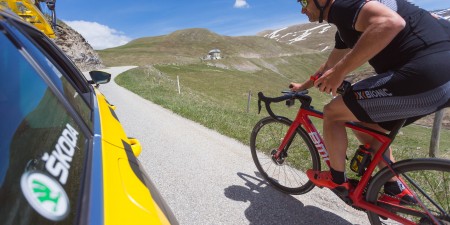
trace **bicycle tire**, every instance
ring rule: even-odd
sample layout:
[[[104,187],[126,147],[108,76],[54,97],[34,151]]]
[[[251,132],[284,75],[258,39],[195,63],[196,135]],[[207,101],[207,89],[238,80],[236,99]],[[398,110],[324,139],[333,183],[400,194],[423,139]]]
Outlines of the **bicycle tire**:
[[[410,189],[414,191],[419,199],[423,204],[441,224],[450,224],[450,160],[433,158],[427,158],[423,159],[413,159],[401,161],[393,164],[392,168],[405,182]],[[419,203],[403,204],[399,208],[397,204],[390,205],[382,202],[380,198],[385,195],[383,191],[383,186],[394,174],[386,167],[375,175],[367,189],[366,200],[395,213],[400,216],[418,224],[434,224]],[[367,214],[372,225],[386,224],[388,221],[375,213],[367,211]],[[417,186],[413,185],[408,178],[410,178]],[[429,199],[425,198],[425,194],[429,196]],[[423,192],[419,191],[419,187]],[[389,220],[389,224],[393,222]],[[436,202],[433,205],[432,201]],[[439,205],[440,210],[436,205]]]
[[[292,194],[304,194],[310,191],[315,186],[308,178],[305,173],[307,169],[320,170],[320,157],[308,134],[303,128],[299,127],[294,137],[287,148],[287,155],[283,158],[282,162],[275,162],[271,156],[273,152],[277,150],[286,133],[292,122],[288,119],[283,117],[279,117],[279,121],[271,117],[267,117],[260,120],[254,127],[251,135],[250,144],[252,156],[254,162],[259,172],[265,180],[277,189],[285,193]]]

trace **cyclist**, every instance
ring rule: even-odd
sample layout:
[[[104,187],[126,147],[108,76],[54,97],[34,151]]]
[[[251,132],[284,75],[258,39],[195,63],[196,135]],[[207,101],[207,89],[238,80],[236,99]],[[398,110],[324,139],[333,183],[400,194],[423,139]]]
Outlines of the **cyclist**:
[[[409,118],[407,124],[450,105],[450,37],[442,24],[428,12],[405,0],[298,0],[302,6],[302,13],[307,15],[311,22],[324,20],[336,26],[335,45],[327,60],[317,72],[323,75],[315,81],[309,80],[302,83],[291,83],[291,90],[295,91],[304,90],[314,86],[323,92],[336,96],[336,91],[348,73],[367,62],[375,69],[375,75],[352,85],[343,96],[337,96],[324,107],[324,140],[329,152],[331,167],[330,171],[307,171],[308,178],[317,186],[329,188],[346,194],[351,187],[345,175],[346,150],[348,142],[344,122],[354,121],[382,132],[390,131],[399,119]],[[385,192],[407,200],[410,195],[394,177],[385,186]],[[355,133],[360,142],[370,144],[373,149],[378,149],[380,143],[364,134]],[[389,150],[389,158],[394,161]]]

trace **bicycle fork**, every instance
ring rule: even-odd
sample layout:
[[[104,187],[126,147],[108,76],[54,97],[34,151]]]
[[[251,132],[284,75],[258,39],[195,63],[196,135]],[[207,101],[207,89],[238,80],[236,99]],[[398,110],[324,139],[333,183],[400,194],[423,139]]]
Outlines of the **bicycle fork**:
[[[308,117],[310,115],[320,118],[323,116],[320,114],[314,114],[306,110],[301,109],[297,115],[296,119],[292,123],[287,132],[283,140],[276,153],[272,153],[272,159],[278,161],[283,154],[287,154],[286,151],[288,149],[294,138],[297,130],[300,125],[303,125],[316,149],[321,157],[326,162],[329,167],[330,163],[328,151],[327,151],[323,140],[314,126],[312,122]]]
[[[287,155],[287,151],[292,143],[293,140],[295,136],[296,131],[300,123],[296,121],[293,121],[293,122],[289,128],[281,144],[276,152],[272,152],[272,159],[274,162],[278,164],[282,164],[283,163],[284,159]]]
[[[323,114],[316,113],[302,109],[297,116],[296,121],[300,121],[299,124],[303,124],[303,125],[309,136],[319,154],[329,167],[331,166],[329,156],[329,154],[325,146],[325,144],[321,136],[311,121],[308,116],[310,115],[319,118],[323,119]]]

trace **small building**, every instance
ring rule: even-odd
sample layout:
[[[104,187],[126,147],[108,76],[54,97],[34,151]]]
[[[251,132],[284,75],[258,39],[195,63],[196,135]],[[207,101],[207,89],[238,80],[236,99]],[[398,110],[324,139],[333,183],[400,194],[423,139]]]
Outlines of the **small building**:
[[[209,54],[204,57],[203,56],[203,60],[217,60],[222,58],[221,55],[221,51],[218,49],[213,49],[208,52],[208,53]]]

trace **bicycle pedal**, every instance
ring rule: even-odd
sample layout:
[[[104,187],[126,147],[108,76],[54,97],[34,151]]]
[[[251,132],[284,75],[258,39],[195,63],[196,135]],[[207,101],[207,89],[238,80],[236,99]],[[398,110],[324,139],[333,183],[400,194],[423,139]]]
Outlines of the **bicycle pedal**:
[[[358,186],[359,182],[359,180],[355,179],[350,179],[352,178],[348,179],[348,182],[352,185],[350,186],[354,187]]]
[[[341,187],[339,186],[333,189],[331,189],[335,194],[342,198],[348,197],[349,193],[349,190],[344,187]]]

